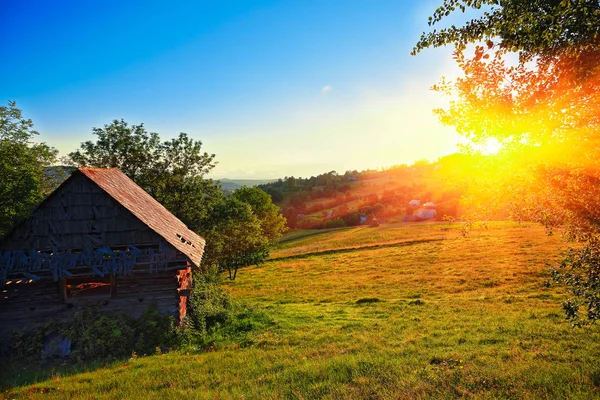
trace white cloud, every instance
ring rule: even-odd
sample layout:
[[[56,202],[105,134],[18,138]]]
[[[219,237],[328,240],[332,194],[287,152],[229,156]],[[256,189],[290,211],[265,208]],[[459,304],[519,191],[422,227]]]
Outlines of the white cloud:
[[[333,90],[333,89],[332,85],[326,85],[321,89],[321,93],[324,95],[326,95]]]

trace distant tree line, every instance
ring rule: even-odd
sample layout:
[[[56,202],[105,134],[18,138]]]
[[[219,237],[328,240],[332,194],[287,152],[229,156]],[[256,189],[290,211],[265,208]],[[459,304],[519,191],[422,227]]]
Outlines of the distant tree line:
[[[452,163],[444,158],[435,163],[422,160],[411,165],[401,164],[379,170],[347,171],[343,174],[332,171],[308,178],[286,177],[275,182],[258,186],[272,197],[273,202],[279,205],[286,219],[289,228],[324,228],[346,226],[355,226],[373,218],[385,218],[396,217],[406,213],[410,214],[417,209],[408,206],[410,199],[423,199],[423,201],[435,201],[438,205],[438,214],[440,221],[446,214],[458,219],[460,199],[464,190],[461,185],[452,186],[448,189],[433,193],[422,183],[401,183],[442,175],[446,170],[435,171],[439,168]],[[368,181],[377,178],[385,178],[389,180],[388,187],[381,193],[371,193],[365,196],[357,196],[357,189],[369,185]],[[347,206],[352,202],[352,207]]]
[[[279,204],[283,201],[287,194],[291,203],[298,204],[309,199],[328,198],[334,197],[338,193],[344,193],[351,189],[351,182],[357,181],[362,173],[355,171],[346,171],[342,176],[335,171],[329,172],[308,178],[285,177],[274,182],[257,186],[272,196],[273,202]]]

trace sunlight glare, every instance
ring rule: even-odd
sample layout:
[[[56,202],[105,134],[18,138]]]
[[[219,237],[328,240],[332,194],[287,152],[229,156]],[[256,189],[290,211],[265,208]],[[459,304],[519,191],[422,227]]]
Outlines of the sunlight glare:
[[[494,155],[498,153],[502,148],[503,147],[502,143],[495,138],[491,138],[482,144],[480,149],[482,154],[485,155]]]

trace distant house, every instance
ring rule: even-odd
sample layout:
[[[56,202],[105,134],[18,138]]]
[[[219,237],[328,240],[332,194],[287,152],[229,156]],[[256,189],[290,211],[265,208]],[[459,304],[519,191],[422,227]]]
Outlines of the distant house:
[[[432,219],[436,218],[437,214],[436,209],[431,209],[421,208],[417,210],[416,214],[419,219],[425,220]]]
[[[0,335],[15,328],[68,318],[82,305],[94,302],[100,304],[100,310],[122,310],[135,317],[139,316],[148,305],[154,302],[160,312],[173,315],[179,322],[185,316],[191,280],[192,269],[200,267],[206,240],[190,230],[177,218],[118,169],[79,168],[35,210],[29,218],[15,228],[0,244]]]
[[[357,180],[357,178],[353,176],[349,177],[348,176],[348,181],[351,182],[356,182]]]
[[[414,207],[419,207],[420,205],[420,200],[414,199],[410,201],[409,202],[409,206]]]
[[[436,218],[437,214],[436,209],[435,210],[436,205],[432,202],[426,202],[423,206],[417,210],[416,214],[419,219],[425,220],[432,219]]]

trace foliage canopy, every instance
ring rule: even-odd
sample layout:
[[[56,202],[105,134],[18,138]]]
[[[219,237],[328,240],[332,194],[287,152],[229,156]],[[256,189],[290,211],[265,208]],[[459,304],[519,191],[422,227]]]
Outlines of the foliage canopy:
[[[22,111],[18,109],[14,101],[9,101],[8,106],[0,106],[0,239],[4,236],[14,225],[27,216],[39,203],[47,190],[47,181],[51,178],[44,173],[44,169],[53,163],[57,154],[56,150],[43,143],[36,143],[32,141],[39,133],[33,129],[33,121],[22,116]]]
[[[491,40],[499,40],[500,48],[506,51],[520,52],[522,59],[529,59],[542,56],[555,56],[559,54],[578,54],[582,52],[595,51],[600,40],[600,3],[596,0],[445,0],[429,19],[429,26],[438,25],[456,11],[480,10],[479,16],[468,21],[462,26],[452,26],[424,33],[413,49],[413,55],[428,47],[436,47],[453,44],[458,51],[464,50],[468,44]]]
[[[596,164],[600,151],[600,49],[600,3],[596,0],[480,0],[445,0],[430,18],[430,26],[437,25],[457,10],[480,9],[479,16],[458,27],[453,26],[423,34],[413,50],[413,55],[427,47],[454,44],[454,57],[464,75],[453,82],[443,81],[432,88],[453,97],[448,108],[435,110],[442,123],[453,126],[474,144],[481,144],[491,139],[497,140],[504,145],[503,165],[514,199],[511,209],[514,218],[540,221],[550,231],[562,225],[567,238],[586,241],[584,248],[570,250],[563,262],[553,270],[554,281],[565,285],[573,296],[563,304],[568,317],[578,324],[597,320],[600,316],[600,286],[596,283],[600,264],[596,255],[600,249],[600,218],[594,206],[600,197],[600,170]],[[465,55],[469,43],[475,44],[474,54],[469,57]],[[511,61],[518,54],[518,62]]]

